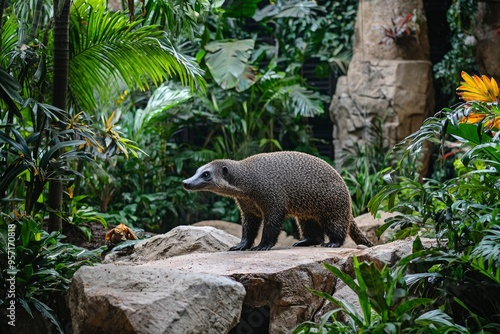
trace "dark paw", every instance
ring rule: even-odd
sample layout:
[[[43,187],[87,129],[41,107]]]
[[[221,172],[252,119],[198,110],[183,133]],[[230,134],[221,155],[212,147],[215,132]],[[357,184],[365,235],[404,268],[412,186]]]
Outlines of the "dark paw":
[[[327,243],[322,243],[321,245],[322,247],[337,248],[341,247],[341,244],[334,242],[331,242]]]
[[[303,239],[291,245],[294,247],[302,247],[307,246],[318,245],[322,243],[323,242],[315,239]]]
[[[230,248],[229,251],[235,251],[246,250],[250,248],[252,246],[245,243],[238,243],[238,244]]]
[[[259,245],[255,247],[253,247],[249,250],[254,251],[264,251],[269,250],[274,246],[272,245]]]

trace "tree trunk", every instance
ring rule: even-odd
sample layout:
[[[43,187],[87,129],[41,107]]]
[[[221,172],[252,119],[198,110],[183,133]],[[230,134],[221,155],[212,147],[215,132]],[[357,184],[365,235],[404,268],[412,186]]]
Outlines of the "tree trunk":
[[[70,0],[54,0],[54,41],[53,78],[54,78],[53,87],[52,104],[63,111],[56,114],[61,119],[65,118],[65,113],[67,101],[68,78],[69,64],[69,22]],[[49,231],[62,230],[62,221],[61,217],[63,198],[63,183],[59,179],[57,173],[49,183],[49,191],[47,204],[50,209],[48,227]],[[57,120],[53,120],[54,131],[55,135],[59,129],[59,125]],[[55,138],[54,144],[57,143],[57,139]]]

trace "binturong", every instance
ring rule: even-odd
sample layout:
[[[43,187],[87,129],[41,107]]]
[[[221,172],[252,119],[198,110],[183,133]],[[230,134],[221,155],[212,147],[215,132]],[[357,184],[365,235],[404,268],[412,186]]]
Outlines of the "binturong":
[[[242,240],[229,250],[270,250],[276,243],[285,217],[295,217],[302,239],[292,246],[303,246],[320,245],[324,247],[341,247],[348,233],[357,244],[373,246],[356,225],[351,210],[351,199],[347,186],[336,170],[326,162],[314,156],[298,152],[284,151],[280,152],[256,154],[240,161],[226,159],[213,161],[199,168],[194,175],[182,182],[184,189],[191,191],[207,191],[235,199],[241,213],[242,227]],[[262,223],[263,229],[260,245],[252,247]],[[324,242],[327,235],[328,241]]]

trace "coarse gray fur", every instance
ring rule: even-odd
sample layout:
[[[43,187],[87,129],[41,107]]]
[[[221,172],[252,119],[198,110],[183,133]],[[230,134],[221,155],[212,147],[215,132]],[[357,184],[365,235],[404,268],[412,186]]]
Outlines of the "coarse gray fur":
[[[284,219],[288,216],[294,217],[296,221],[303,239],[293,245],[298,246],[321,245],[327,247],[339,247],[343,244],[348,233],[357,244],[373,245],[358,228],[352,215],[350,194],[344,181],[334,168],[324,161],[314,156],[298,152],[284,151],[280,152],[256,154],[240,161],[230,160],[215,160],[199,168],[193,176],[182,182],[184,189],[192,191],[209,191],[224,196],[234,198],[241,212],[242,226],[242,240],[230,250],[268,250],[276,244]],[[259,229],[263,223],[262,243],[252,248]],[[328,243],[324,243],[325,234],[329,239]]]

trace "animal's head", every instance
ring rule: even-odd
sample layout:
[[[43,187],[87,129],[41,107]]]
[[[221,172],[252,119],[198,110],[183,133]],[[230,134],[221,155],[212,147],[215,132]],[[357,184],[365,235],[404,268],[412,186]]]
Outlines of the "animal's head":
[[[181,182],[185,190],[192,191],[208,191],[227,196],[235,197],[239,197],[238,194],[242,192],[238,187],[234,185],[234,161],[228,160],[215,160],[197,169],[196,173],[191,177]]]

